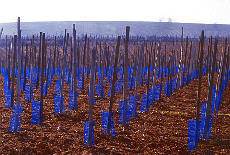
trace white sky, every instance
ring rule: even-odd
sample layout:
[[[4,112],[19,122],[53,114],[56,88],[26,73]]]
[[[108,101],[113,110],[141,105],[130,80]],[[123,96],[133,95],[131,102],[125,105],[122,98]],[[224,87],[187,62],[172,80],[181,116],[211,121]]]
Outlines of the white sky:
[[[22,22],[39,21],[160,21],[161,18],[163,22],[164,21],[168,21],[169,17],[174,22],[197,23],[207,23],[214,24],[212,23],[223,24],[230,24],[230,0],[0,0],[0,23],[11,22],[15,22],[20,15]]]

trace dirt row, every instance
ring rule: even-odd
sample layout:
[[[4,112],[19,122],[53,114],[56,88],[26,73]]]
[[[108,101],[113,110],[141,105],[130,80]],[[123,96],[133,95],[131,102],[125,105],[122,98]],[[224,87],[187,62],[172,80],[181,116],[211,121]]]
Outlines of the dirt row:
[[[101,120],[101,111],[108,110],[109,104],[109,97],[107,96],[109,88],[109,84],[105,84],[105,89],[106,99],[96,98],[97,103],[94,107],[94,114],[95,126],[94,130],[95,146],[91,147],[84,146],[83,137],[84,139],[84,121],[88,119],[88,104],[87,89],[79,91],[78,106],[78,111],[71,111],[67,110],[68,104],[68,97],[69,87],[66,83],[64,90],[64,102],[66,109],[66,114],[54,115],[54,96],[55,82],[48,90],[48,94],[44,100],[44,120],[43,125],[31,125],[32,115],[32,103],[24,102],[24,93],[21,93],[21,102],[23,105],[23,112],[21,118],[21,129],[20,133],[12,133],[8,131],[12,111],[4,107],[5,101],[3,86],[3,77],[0,76],[0,140],[0,153],[6,153],[33,154],[56,153],[71,154],[69,153],[86,154],[107,154],[111,153],[124,154],[130,153],[131,154],[137,153],[152,154],[202,154],[207,153],[211,154],[220,153],[230,154],[230,85],[224,93],[218,117],[215,117],[212,129],[212,133],[210,139],[206,140],[201,139],[197,149],[194,151],[188,151],[187,147],[188,127],[188,119],[195,119],[198,81],[194,80],[187,86],[174,92],[170,98],[163,96],[161,100],[155,103],[150,106],[149,112],[143,113],[139,112],[142,95],[146,88],[146,85],[138,88],[138,96],[139,96],[137,117],[130,119],[130,122],[125,129],[118,123],[118,107],[119,102],[122,98],[122,94],[116,94],[115,100],[115,104],[113,109],[116,135],[115,137],[109,136],[102,133]],[[207,76],[202,77],[202,91],[201,98],[203,102],[207,99],[208,87]],[[34,99],[37,100],[40,94],[39,89],[34,91]],[[85,88],[90,83],[87,78]],[[133,90],[128,93],[133,94]]]

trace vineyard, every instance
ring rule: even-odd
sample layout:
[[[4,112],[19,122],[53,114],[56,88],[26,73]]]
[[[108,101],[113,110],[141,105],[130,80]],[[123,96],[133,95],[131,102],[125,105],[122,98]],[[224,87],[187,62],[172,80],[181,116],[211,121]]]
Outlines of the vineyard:
[[[112,153],[123,154],[135,154],[139,153],[152,154],[216,154],[230,154],[230,88],[229,84],[230,72],[230,44],[228,38],[220,37],[205,37],[205,31],[200,32],[200,38],[191,38],[183,35],[183,26],[181,30],[181,37],[171,37],[155,36],[151,37],[131,36],[132,27],[128,26],[124,27],[126,33],[121,36],[111,37],[78,35],[77,27],[73,24],[73,28],[71,32],[64,30],[64,35],[54,36],[41,32],[30,36],[23,36],[20,26],[20,18],[18,18],[17,27],[17,35],[9,36],[1,34],[0,47],[1,54],[0,61],[0,119],[0,152],[4,154],[45,154],[57,153],[70,154],[108,154]]]

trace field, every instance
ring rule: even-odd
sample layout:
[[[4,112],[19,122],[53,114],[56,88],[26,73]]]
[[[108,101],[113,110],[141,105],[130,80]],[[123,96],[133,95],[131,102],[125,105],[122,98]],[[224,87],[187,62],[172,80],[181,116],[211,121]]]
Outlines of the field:
[[[0,136],[0,152],[16,154],[50,154],[54,153],[61,154],[109,154],[113,153],[120,154],[134,154],[138,153],[149,154],[230,154],[230,96],[229,75],[230,49],[229,42],[223,38],[205,38],[202,32],[200,38],[184,38],[182,29],[182,40],[177,38],[154,37],[146,40],[141,37],[129,37],[129,27],[126,27],[126,37],[103,38],[87,37],[76,38],[76,30],[73,25],[73,34],[65,33],[65,36],[47,36],[41,33],[40,37],[20,38],[16,36],[2,40],[1,52],[2,51],[0,83],[0,115],[1,119]],[[189,120],[201,121],[208,120],[209,116],[214,119],[209,127],[204,126],[205,131],[199,128],[200,141],[193,144],[187,142],[190,132],[188,125]],[[111,117],[111,125],[107,122],[103,127],[102,115],[104,111],[114,113]],[[87,132],[84,123],[89,119],[89,131]],[[21,114],[17,108],[24,106]],[[210,128],[211,132],[210,137],[206,135]],[[15,92],[6,97],[8,91]],[[34,96],[25,99],[29,93]],[[203,107],[207,101],[206,109],[202,111]],[[75,91],[78,95],[70,96]],[[35,101],[41,101],[36,106]],[[13,44],[10,49],[11,38]],[[162,86],[158,93],[158,86]],[[55,100],[59,97],[64,99]],[[87,140],[86,132],[89,136]],[[21,80],[17,79],[20,75]],[[131,101],[132,97],[136,98]]]

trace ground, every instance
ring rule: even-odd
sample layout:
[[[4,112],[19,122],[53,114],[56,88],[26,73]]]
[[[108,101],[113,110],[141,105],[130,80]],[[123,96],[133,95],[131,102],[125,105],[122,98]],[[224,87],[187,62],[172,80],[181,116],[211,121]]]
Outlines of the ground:
[[[101,111],[108,109],[109,98],[103,99],[96,98],[97,103],[94,107],[95,133],[95,147],[90,147],[84,146],[83,137],[84,139],[84,121],[88,119],[88,101],[86,91],[79,91],[78,111],[68,111],[67,109],[65,114],[54,115],[54,93],[55,83],[49,89],[47,97],[44,100],[44,121],[42,125],[31,125],[32,114],[31,103],[24,102],[24,93],[21,94],[21,102],[24,107],[21,119],[21,131],[18,133],[12,133],[8,131],[12,110],[4,107],[5,102],[3,86],[3,77],[0,76],[0,105],[0,119],[1,123],[0,130],[0,153],[39,154],[50,153],[79,154],[107,154],[111,153],[124,154],[130,153],[159,154],[230,154],[230,84],[223,95],[223,98],[218,116],[215,116],[210,139],[207,140],[201,139],[197,149],[193,151],[189,151],[187,142],[188,132],[188,119],[195,119],[196,108],[198,80],[194,80],[187,86],[174,92],[170,98],[163,96],[161,100],[150,106],[149,112],[145,113],[137,112],[137,117],[131,119],[127,127],[123,128],[118,122],[118,101],[122,98],[122,94],[116,94],[116,101],[113,109],[116,133],[115,137],[109,136],[102,133],[101,122]],[[202,78],[202,90],[201,98],[204,102],[207,97],[208,87],[207,76]],[[68,104],[68,85],[66,85],[64,90],[65,104],[66,108]],[[145,90],[145,86],[138,88],[138,96],[142,99],[142,94]],[[34,91],[35,101],[39,98],[39,90]],[[105,87],[106,94],[109,88],[107,83]],[[138,112],[140,106],[141,99],[138,103]],[[133,90],[128,93],[133,94]]]

